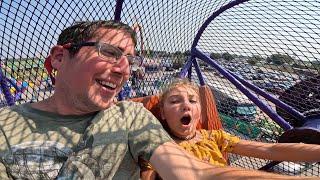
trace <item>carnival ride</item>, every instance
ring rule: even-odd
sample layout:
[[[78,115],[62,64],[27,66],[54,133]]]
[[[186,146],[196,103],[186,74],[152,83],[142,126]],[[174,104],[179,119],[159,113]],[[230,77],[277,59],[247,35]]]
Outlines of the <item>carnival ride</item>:
[[[105,19],[116,19],[132,25],[138,33],[138,42],[137,51],[143,60],[142,66],[152,69],[144,72],[143,81],[135,82],[140,92],[130,93],[120,93],[119,99],[124,99],[155,94],[175,77],[187,77],[201,85],[209,87],[214,95],[220,118],[225,129],[244,138],[258,141],[277,142],[299,142],[320,144],[320,29],[320,2],[313,0],[295,0],[287,1],[279,0],[263,1],[257,0],[177,1],[169,0],[137,1],[133,2],[121,0],[113,1],[37,1],[5,0],[0,3],[0,44],[1,64],[12,60],[20,62],[24,59],[33,59],[32,63],[37,64],[47,56],[50,48],[56,43],[57,36],[63,28],[77,21]],[[320,164],[316,163],[271,162],[267,160],[229,155],[230,166],[265,170],[285,174],[307,176],[320,176]],[[9,106],[31,101],[38,101],[49,97],[54,89],[48,89],[37,86],[29,87],[32,91],[24,91],[25,98],[19,102],[11,95],[8,78],[13,75],[1,68],[0,75],[1,95],[0,100]],[[127,87],[129,91],[134,80],[130,79]],[[39,82],[50,82],[45,77],[41,77]],[[26,69],[26,65],[19,63],[19,69]],[[22,81],[31,82],[31,78],[27,76]]]

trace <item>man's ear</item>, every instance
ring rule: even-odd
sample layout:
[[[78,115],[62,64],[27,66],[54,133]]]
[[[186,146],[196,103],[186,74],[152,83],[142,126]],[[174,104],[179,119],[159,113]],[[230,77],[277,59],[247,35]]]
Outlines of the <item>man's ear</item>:
[[[160,116],[163,121],[165,118],[163,107],[164,106],[160,107]]]
[[[51,62],[53,69],[59,70],[60,67],[62,63],[63,59],[63,50],[64,50],[63,46],[59,45],[55,45],[57,46],[52,47],[50,53],[51,58]]]

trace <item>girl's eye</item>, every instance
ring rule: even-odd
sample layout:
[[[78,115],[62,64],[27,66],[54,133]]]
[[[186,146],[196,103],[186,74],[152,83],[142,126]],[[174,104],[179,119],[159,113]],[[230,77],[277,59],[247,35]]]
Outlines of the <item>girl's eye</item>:
[[[181,102],[182,101],[178,98],[174,98],[169,100],[170,104],[176,104]]]
[[[175,104],[179,102],[176,100],[171,100],[170,102],[171,104]]]
[[[197,103],[199,101],[192,99],[188,101],[191,103]]]

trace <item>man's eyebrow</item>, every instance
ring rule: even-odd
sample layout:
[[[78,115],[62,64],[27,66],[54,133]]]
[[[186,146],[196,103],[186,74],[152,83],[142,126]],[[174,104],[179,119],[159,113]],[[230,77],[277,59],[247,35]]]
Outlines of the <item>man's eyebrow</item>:
[[[125,49],[121,47],[117,47],[123,54],[125,51]],[[134,54],[129,53],[129,55],[135,55],[135,51]],[[123,55],[128,55],[126,54],[125,54]]]
[[[121,47],[116,47],[122,51],[122,54],[125,50],[125,49]]]

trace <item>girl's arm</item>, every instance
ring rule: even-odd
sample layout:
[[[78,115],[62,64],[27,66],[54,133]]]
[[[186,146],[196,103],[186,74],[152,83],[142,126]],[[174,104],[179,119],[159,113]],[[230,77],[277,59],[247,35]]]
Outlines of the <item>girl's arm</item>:
[[[241,155],[253,157],[278,161],[282,161],[303,162],[320,162],[320,145],[309,144],[299,143],[265,143],[253,141],[244,140],[240,140],[237,144],[236,143],[232,152],[233,153]]]
[[[275,179],[277,180],[284,179],[282,180],[293,179],[301,179],[301,177],[286,176],[277,174],[269,173],[264,172],[250,169],[246,169],[231,167],[227,167],[215,166],[202,161],[196,158],[188,153],[176,144],[172,142],[166,142],[155,149],[150,159],[150,162],[155,169],[160,175],[164,179],[180,179],[185,180],[192,179],[190,180],[199,179],[204,180],[208,179],[209,180],[213,179],[216,180],[227,180],[231,179],[242,180],[254,179],[265,180],[271,180]]]

